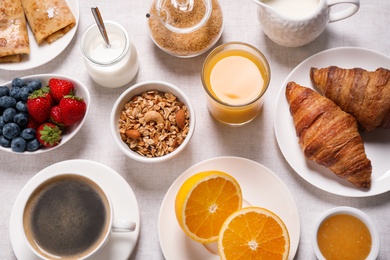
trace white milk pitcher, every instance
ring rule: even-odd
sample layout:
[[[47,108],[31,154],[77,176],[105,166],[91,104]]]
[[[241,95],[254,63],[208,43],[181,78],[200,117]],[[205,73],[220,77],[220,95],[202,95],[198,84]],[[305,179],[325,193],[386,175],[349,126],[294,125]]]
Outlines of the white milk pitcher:
[[[318,37],[324,31],[327,24],[341,20],[350,17],[358,11],[360,4],[360,0],[253,0],[258,6],[257,14],[262,28],[265,34],[273,41],[281,46],[290,47],[298,47],[309,43]],[[348,4],[349,6],[342,11],[332,12],[331,7],[339,4]]]

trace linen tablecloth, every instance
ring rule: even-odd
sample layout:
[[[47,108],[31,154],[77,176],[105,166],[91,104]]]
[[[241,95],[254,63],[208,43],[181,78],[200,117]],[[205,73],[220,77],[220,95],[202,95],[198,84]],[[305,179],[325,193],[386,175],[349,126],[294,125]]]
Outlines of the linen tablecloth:
[[[298,250],[295,259],[315,259],[310,238],[314,223],[323,212],[333,207],[344,205],[359,208],[372,217],[378,228],[380,235],[381,245],[378,259],[390,259],[390,193],[366,198],[352,198],[335,195],[316,188],[300,177],[289,165],[284,158],[279,148],[274,134],[275,108],[276,99],[283,82],[291,71],[301,62],[312,55],[324,50],[337,47],[352,46],[362,47],[390,55],[390,2],[386,0],[368,1],[362,0],[360,10],[353,16],[345,20],[329,24],[324,32],[313,42],[305,46],[297,48],[287,48],[276,45],[264,35],[256,16],[256,6],[250,1],[220,0],[224,17],[224,31],[217,45],[231,41],[242,41],[253,45],[262,51],[268,59],[271,67],[271,82],[265,97],[264,107],[260,115],[252,122],[240,128],[234,128],[223,125],[214,121],[208,112],[200,75],[201,68],[207,54],[188,59],[176,58],[165,53],[155,46],[148,33],[146,14],[150,5],[149,1],[139,0],[118,0],[114,1],[80,0],[80,19],[76,35],[67,48],[55,59],[37,68],[21,71],[10,71],[0,70],[0,82],[3,83],[17,77],[45,73],[55,73],[73,77],[86,84],[89,88],[92,100],[90,112],[83,128],[73,139],[52,153],[29,156],[16,155],[0,151],[0,233],[0,259],[15,259],[10,240],[9,229],[10,215],[15,199],[22,188],[37,172],[50,165],[61,161],[80,158],[95,161],[109,166],[125,178],[134,191],[140,207],[141,219],[141,228],[139,240],[131,259],[164,259],[158,240],[158,216],[161,203],[169,187],[180,174],[193,165],[207,159],[220,156],[236,156],[250,159],[266,166],[278,175],[288,187],[297,204],[301,223],[301,236]],[[120,94],[133,84],[148,80],[160,80],[169,82],[181,88],[190,98],[196,111],[196,127],[194,135],[189,145],[182,154],[170,161],[157,164],[144,164],[125,157],[114,143],[109,129],[109,118],[112,106]],[[83,64],[83,57],[79,45],[82,33],[94,20],[89,9],[94,6],[98,6],[104,19],[118,22],[126,28],[137,49],[140,65],[138,74],[130,84],[118,89],[108,89],[95,84],[88,75]]]

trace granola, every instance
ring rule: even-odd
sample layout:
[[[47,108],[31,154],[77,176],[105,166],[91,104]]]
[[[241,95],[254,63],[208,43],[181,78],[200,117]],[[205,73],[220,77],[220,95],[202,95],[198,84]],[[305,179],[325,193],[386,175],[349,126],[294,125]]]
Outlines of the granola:
[[[151,158],[155,157],[159,157],[170,153],[177,149],[183,142],[187,135],[189,130],[189,113],[186,105],[179,101],[175,95],[169,92],[162,92],[155,90],[151,90],[135,96],[128,102],[125,105],[121,113],[119,121],[119,129],[122,140],[128,145],[130,149],[143,156]],[[178,114],[182,118],[176,118]]]

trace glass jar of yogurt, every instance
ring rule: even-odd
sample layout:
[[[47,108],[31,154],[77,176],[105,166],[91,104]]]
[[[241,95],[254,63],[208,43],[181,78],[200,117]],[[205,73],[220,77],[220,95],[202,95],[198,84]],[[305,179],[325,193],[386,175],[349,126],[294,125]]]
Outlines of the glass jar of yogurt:
[[[138,70],[138,60],[136,48],[130,40],[127,32],[124,27],[117,23],[112,21],[104,21],[111,47],[107,47],[105,42],[96,24],[91,25],[84,33],[81,40],[81,49],[84,55],[84,62],[87,70],[91,78],[97,83],[102,86],[110,88],[115,88],[124,86],[132,81]]]

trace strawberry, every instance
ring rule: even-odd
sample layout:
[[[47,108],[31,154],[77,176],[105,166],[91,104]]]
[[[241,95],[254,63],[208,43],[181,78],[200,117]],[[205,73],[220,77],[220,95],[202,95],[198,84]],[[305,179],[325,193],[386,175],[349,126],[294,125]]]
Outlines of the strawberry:
[[[40,123],[44,123],[48,118],[50,113],[50,109],[52,105],[53,101],[53,99],[50,94],[49,92],[49,88],[47,87],[43,87],[42,89],[36,90],[32,93],[29,96],[27,102],[27,107],[29,115],[37,122]]]
[[[39,126],[40,124],[34,120],[31,116],[29,116],[29,120],[27,125],[26,128],[32,128],[36,130]]]
[[[86,112],[86,104],[84,100],[80,97],[79,97],[72,95],[68,95],[63,97],[60,101],[59,106],[61,108],[63,120],[65,126],[69,126],[74,124],[82,120]]]
[[[64,96],[69,95],[73,95],[75,91],[75,88],[73,83],[69,81],[61,79],[53,78],[52,77],[49,81],[50,93],[55,101],[59,102]]]
[[[51,108],[49,117],[49,121],[55,124],[61,129],[63,129],[64,125],[62,113],[61,108],[57,105],[52,107]]]
[[[40,144],[46,147],[53,147],[57,145],[61,142],[62,136],[62,132],[58,126],[52,123],[44,123],[39,126],[36,132],[36,137]]]

